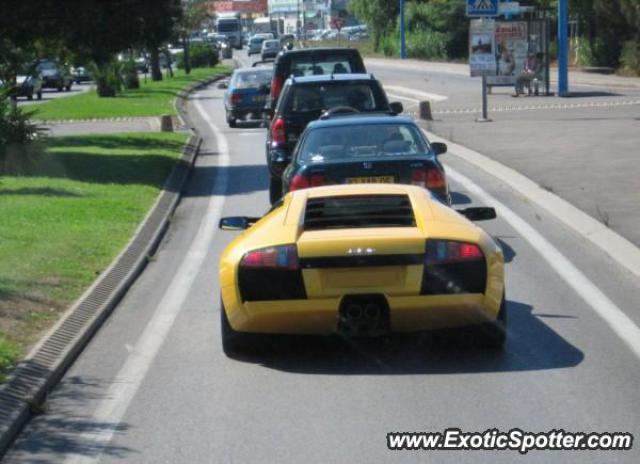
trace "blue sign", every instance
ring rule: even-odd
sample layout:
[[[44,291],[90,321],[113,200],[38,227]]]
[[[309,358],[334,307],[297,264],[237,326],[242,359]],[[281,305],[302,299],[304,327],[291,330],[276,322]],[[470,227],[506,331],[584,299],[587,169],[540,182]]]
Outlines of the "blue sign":
[[[489,17],[498,16],[498,0],[467,0],[467,16],[474,17],[482,17],[484,16]]]

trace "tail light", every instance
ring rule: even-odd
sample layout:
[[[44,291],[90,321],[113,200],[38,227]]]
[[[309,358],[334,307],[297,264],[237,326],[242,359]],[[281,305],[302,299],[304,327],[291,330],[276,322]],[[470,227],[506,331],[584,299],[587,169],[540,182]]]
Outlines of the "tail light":
[[[427,240],[427,252],[426,256],[427,264],[451,263],[472,260],[484,259],[484,255],[481,249],[475,244],[454,241],[440,240]]]
[[[428,240],[426,246],[426,257],[421,289],[421,294],[426,295],[458,294],[471,293],[485,293],[487,278],[487,269],[485,257],[478,245],[470,243],[444,240]]]
[[[242,95],[233,93],[235,94],[233,94],[231,95],[230,100],[232,104],[237,104],[241,102],[242,100]]]
[[[312,174],[309,176],[299,175],[295,175],[291,180],[289,189],[292,191],[325,185],[326,181],[324,175],[320,174]]]
[[[430,190],[438,190],[446,188],[446,179],[443,172],[436,167],[431,166],[431,167],[413,170],[411,184],[416,185],[423,186]]]
[[[283,80],[284,80],[282,76],[274,76],[272,79],[270,97],[271,101],[273,102],[277,101],[278,98],[282,89],[283,84]]]
[[[295,270],[299,269],[299,262],[295,245],[285,245],[260,249],[246,253],[240,263],[241,268]]]
[[[279,144],[284,144],[286,141],[286,126],[285,122],[283,118],[279,117],[272,123],[271,128],[271,133],[272,143]]]

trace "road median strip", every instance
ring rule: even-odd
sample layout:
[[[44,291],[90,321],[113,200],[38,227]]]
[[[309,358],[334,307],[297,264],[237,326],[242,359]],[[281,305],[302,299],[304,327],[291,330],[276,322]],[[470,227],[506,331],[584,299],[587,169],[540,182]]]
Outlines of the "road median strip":
[[[58,382],[142,271],[160,242],[168,226],[169,219],[180,199],[182,189],[188,178],[200,147],[201,139],[193,134],[184,146],[181,157],[172,170],[154,204],[126,247],[100,276],[68,310],[10,374],[6,383],[0,386],[0,457],[4,454],[30,417],[46,399],[49,392]],[[196,80],[178,93],[175,108],[179,114],[189,94],[221,78],[224,74],[212,78]]]

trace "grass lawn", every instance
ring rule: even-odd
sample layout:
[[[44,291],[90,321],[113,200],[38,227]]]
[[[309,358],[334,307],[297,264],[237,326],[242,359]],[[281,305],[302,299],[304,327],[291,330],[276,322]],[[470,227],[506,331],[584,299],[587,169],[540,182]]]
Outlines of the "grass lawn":
[[[28,176],[0,176],[0,310],[0,382],[3,374],[51,324],[93,281],[122,249],[152,205],[181,151],[187,135],[171,133],[94,135],[47,139],[47,153],[38,160]]]
[[[33,118],[43,120],[70,119],[159,116],[163,114],[175,114],[173,102],[178,92],[187,86],[192,81],[222,74],[230,71],[229,66],[219,65],[213,68],[195,68],[188,77],[182,70],[176,70],[174,78],[164,76],[162,81],[154,82],[149,79],[145,84],[142,79],[140,89],[129,90],[125,91],[114,98],[98,98],[94,89],[74,96],[60,98],[34,105],[28,108],[36,110]]]

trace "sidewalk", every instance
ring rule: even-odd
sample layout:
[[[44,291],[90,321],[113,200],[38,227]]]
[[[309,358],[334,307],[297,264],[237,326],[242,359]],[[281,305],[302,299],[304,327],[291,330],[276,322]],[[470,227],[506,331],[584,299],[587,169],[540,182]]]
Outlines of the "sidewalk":
[[[365,58],[365,65],[386,66],[401,69],[407,69],[420,70],[426,72],[431,72],[444,73],[469,76],[469,64],[463,63],[431,62],[412,59],[408,59],[404,60],[387,58]],[[591,85],[601,87],[626,88],[629,89],[640,89],[640,77],[625,77],[612,74],[601,74],[574,70],[570,69],[569,74],[569,85]],[[557,82],[557,68],[551,67],[550,73],[551,83]]]
[[[137,132],[160,132],[161,125],[159,117],[142,117],[138,118],[121,118],[105,119],[44,122],[40,124],[47,132],[51,136],[63,136],[89,134],[99,133],[104,134],[126,133]],[[174,128],[178,129],[178,123],[174,119]]]
[[[490,115],[493,121],[488,123],[476,123],[474,114],[437,115],[438,120],[422,123],[427,129],[446,139],[472,149],[519,172],[550,192],[562,198],[640,247],[640,166],[638,162],[640,139],[640,105],[613,107],[601,107],[495,113]]]

